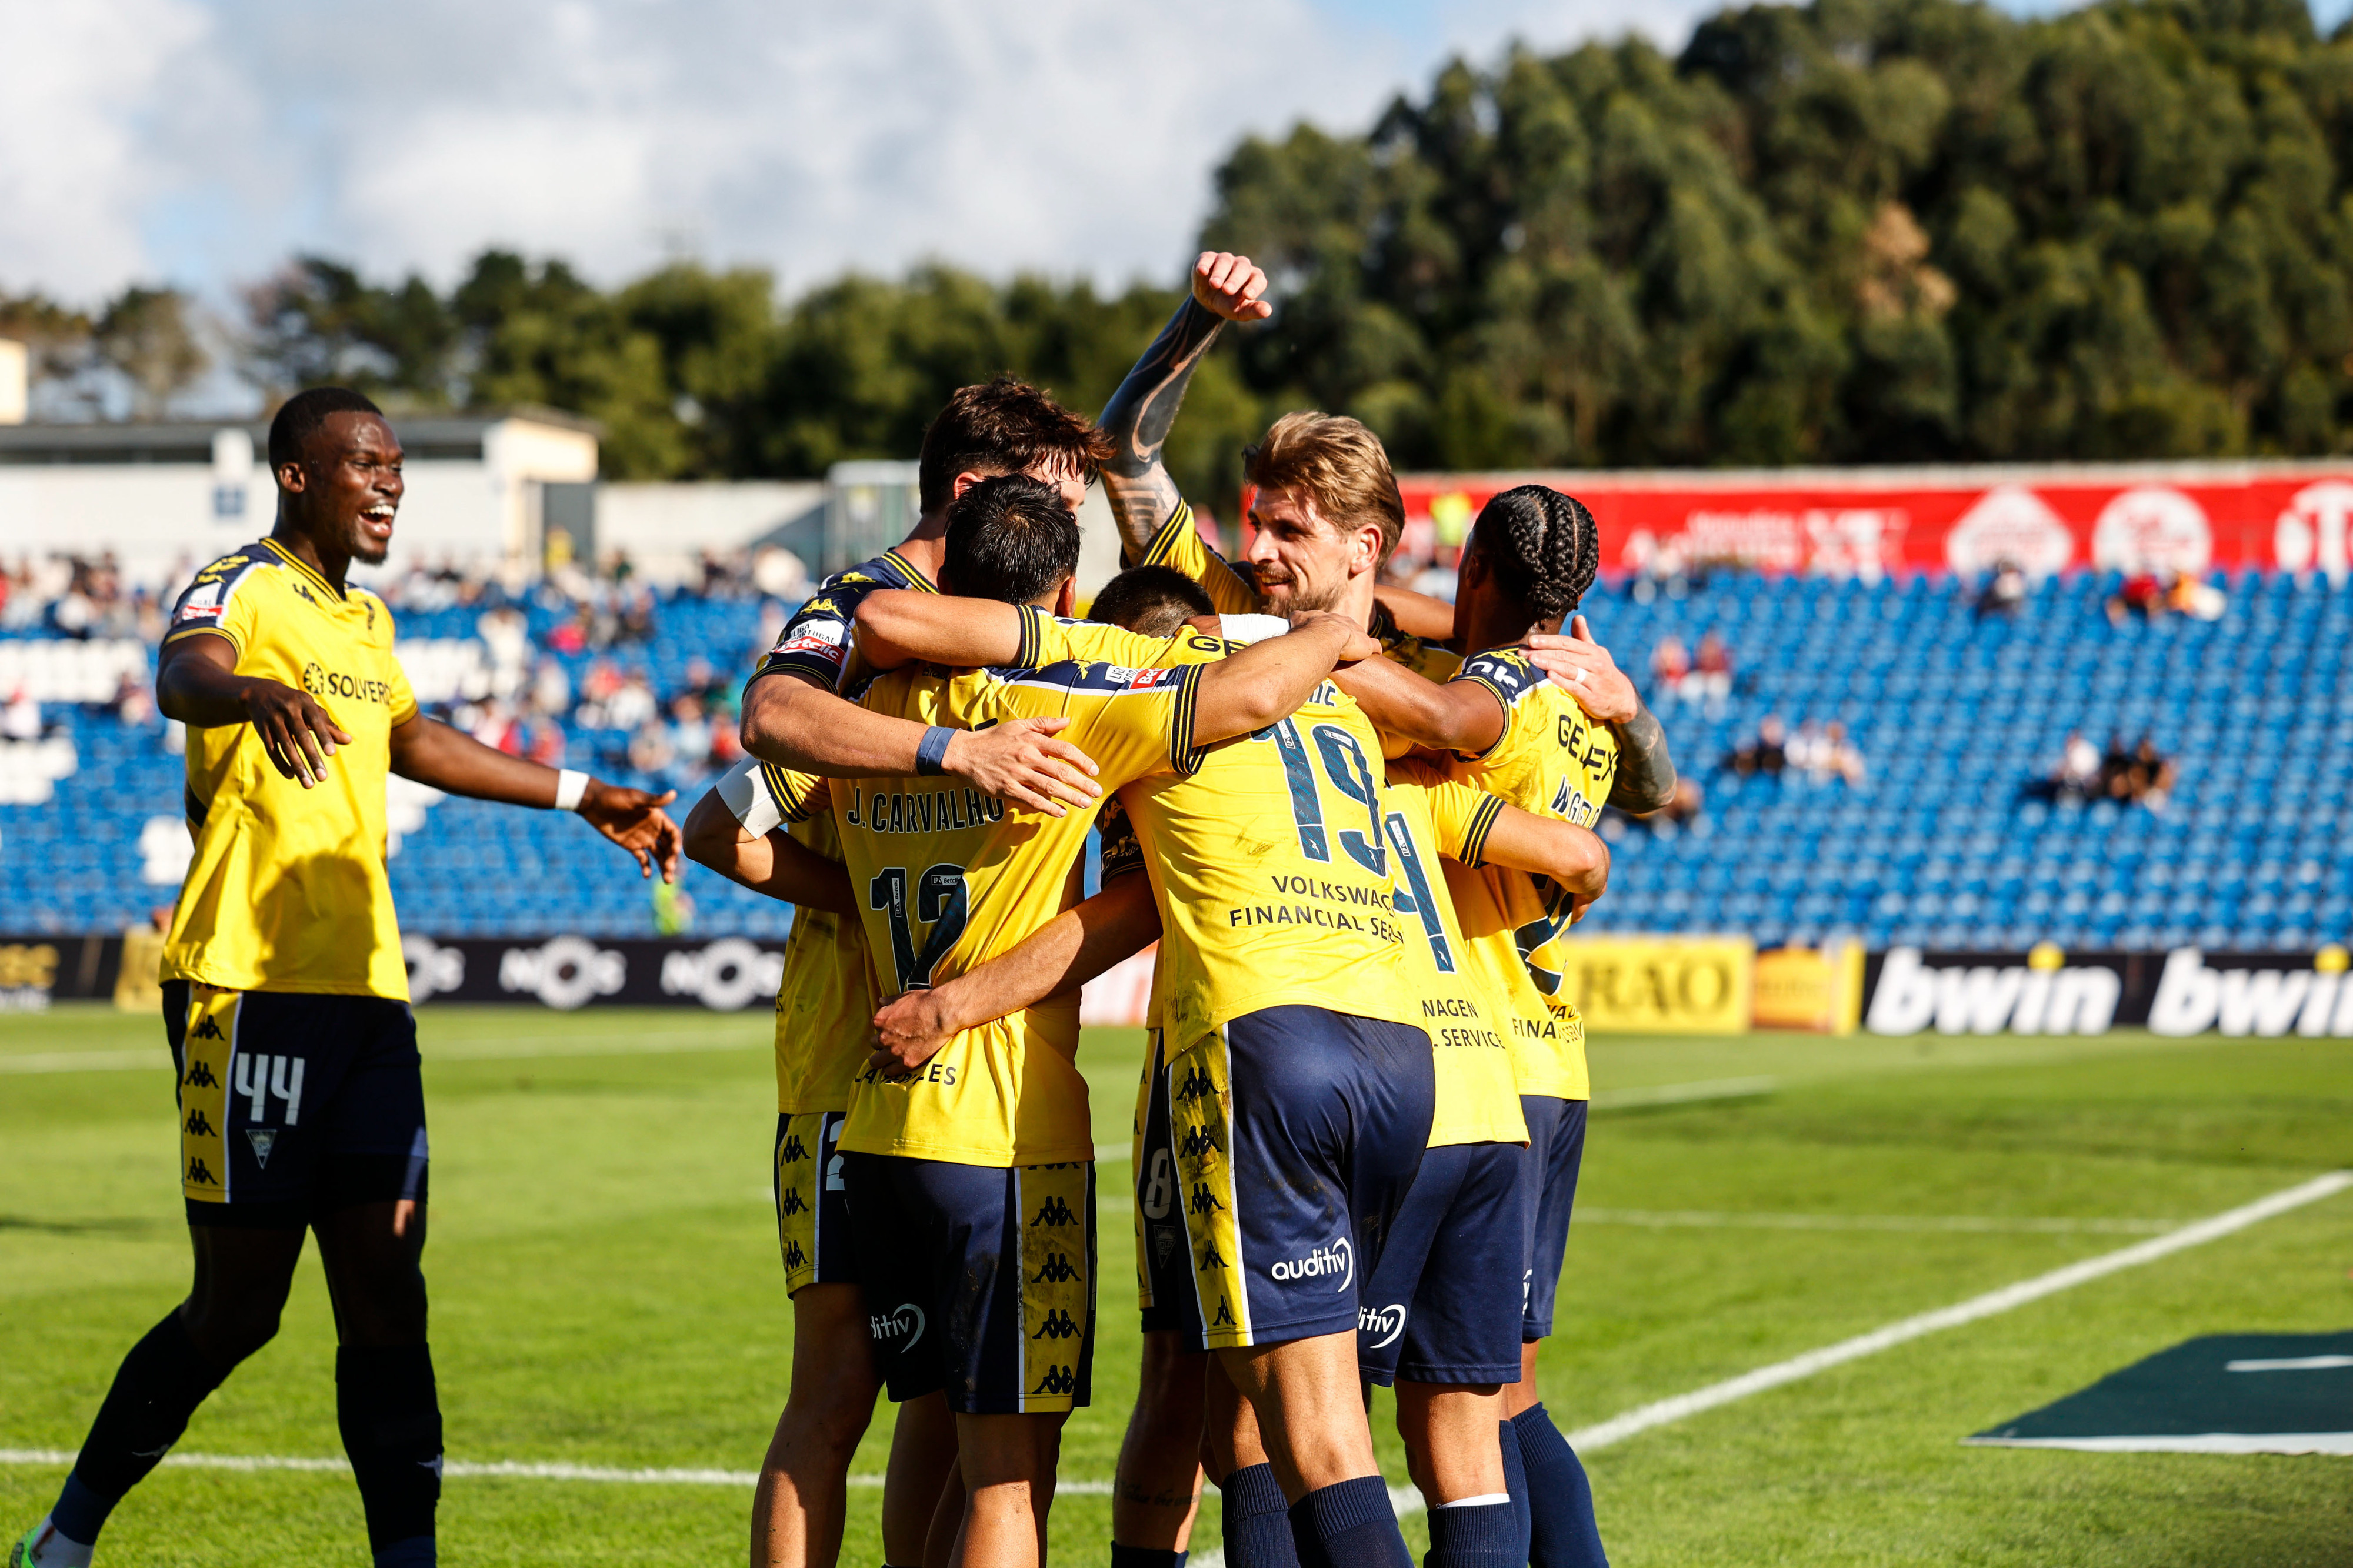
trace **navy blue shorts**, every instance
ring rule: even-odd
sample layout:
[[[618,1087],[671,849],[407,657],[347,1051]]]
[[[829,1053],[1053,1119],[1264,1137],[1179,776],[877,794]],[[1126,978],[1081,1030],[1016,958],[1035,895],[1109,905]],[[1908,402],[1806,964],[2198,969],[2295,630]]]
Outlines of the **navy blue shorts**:
[[[1154,1276],[1147,1328],[1176,1328],[1201,1349],[1268,1344],[1357,1329],[1364,1277],[1375,1267],[1427,1147],[1435,1090],[1429,1036],[1415,1026],[1294,1005],[1261,1010],[1213,1029],[1159,1064],[1154,1099],[1165,1099],[1160,1147],[1173,1146],[1174,1181],[1156,1203],[1149,1177],[1161,1163],[1148,1134],[1142,1154],[1141,1215],[1156,1259],[1154,1208],[1172,1204],[1181,1215],[1184,1244]]]
[[[1398,1379],[1424,1384],[1480,1384],[1517,1383],[1520,1373],[1524,1307],[1512,1287],[1525,1279],[1529,1213],[1537,1197],[1528,1147],[1515,1143],[1488,1142],[1430,1148],[1391,1230],[1360,1310],[1358,1352],[1361,1375],[1385,1386]]]
[[[944,1389],[951,1410],[977,1415],[1063,1412],[1089,1404],[1095,1322],[1095,1202],[1092,1163],[1001,1168],[850,1152],[842,1155],[857,1270],[868,1314],[870,1337],[892,1401],[902,1401]]]
[[[301,1229],[323,1215],[365,1204],[427,1197],[427,1145],[415,1019],[407,1003],[377,997],[323,994],[223,991],[174,980],[163,985],[164,1022],[175,1068],[184,1199],[189,1225]]]
[[[1169,1082],[1163,1072],[1161,1033],[1155,1029],[1148,1034],[1148,1053],[1139,1090],[1137,1135],[1132,1172],[1141,1327],[1145,1332],[1177,1331],[1198,1337],[1199,1321],[1182,1197],[1178,1184],[1169,1111]]]
[[[1588,1102],[1538,1096],[1522,1096],[1523,1111],[1531,1137],[1529,1151],[1538,1186],[1537,1201],[1530,1209],[1523,1341],[1533,1343],[1550,1335],[1587,1128]]]

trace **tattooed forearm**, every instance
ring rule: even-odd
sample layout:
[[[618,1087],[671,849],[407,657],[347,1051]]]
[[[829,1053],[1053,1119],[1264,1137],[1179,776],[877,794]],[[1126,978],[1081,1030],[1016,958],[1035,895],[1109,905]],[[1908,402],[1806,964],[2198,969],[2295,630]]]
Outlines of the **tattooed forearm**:
[[[1609,803],[1637,815],[1662,809],[1674,797],[1676,774],[1662,724],[1646,706],[1639,706],[1633,718],[1612,726],[1619,742],[1620,764]]]
[[[1105,494],[1114,512],[1128,559],[1138,558],[1182,499],[1162,459],[1162,449],[1175,423],[1186,386],[1222,326],[1219,318],[1188,296],[1109,400],[1098,424],[1114,443],[1114,452],[1102,471]]]

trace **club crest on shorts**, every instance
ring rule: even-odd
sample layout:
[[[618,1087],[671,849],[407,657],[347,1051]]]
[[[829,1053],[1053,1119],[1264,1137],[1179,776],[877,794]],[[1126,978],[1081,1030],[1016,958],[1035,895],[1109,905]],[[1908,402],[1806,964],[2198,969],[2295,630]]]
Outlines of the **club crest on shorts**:
[[[246,1134],[259,1165],[266,1169],[278,1132],[273,1129],[254,1128],[246,1130]]]

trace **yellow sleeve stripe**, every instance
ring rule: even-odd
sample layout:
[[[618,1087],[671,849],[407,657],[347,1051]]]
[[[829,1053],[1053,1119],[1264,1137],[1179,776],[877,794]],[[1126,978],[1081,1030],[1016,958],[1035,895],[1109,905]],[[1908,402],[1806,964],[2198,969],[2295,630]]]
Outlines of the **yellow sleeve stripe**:
[[[783,820],[790,824],[807,820],[807,777],[764,760],[759,765],[759,772]]]
[[[1206,748],[1194,745],[1194,736],[1198,681],[1206,665],[1186,666],[1178,682],[1176,707],[1170,721],[1169,757],[1175,771],[1188,777],[1197,773],[1206,760]]]
[[[1141,564],[1164,564],[1174,552],[1176,542],[1194,529],[1193,514],[1189,503],[1180,500],[1175,510],[1156,533],[1145,552]]]
[[[1026,605],[1018,606],[1019,622],[1019,642],[1015,664],[1025,670],[1038,667],[1045,613],[1036,605]]]
[[[1488,837],[1505,803],[1501,797],[1487,794],[1474,812],[1461,847],[1461,865],[1476,869],[1484,864],[1483,852]]]
[[[190,626],[169,630],[162,639],[158,647],[168,646],[177,639],[195,635],[206,635],[216,636],[229,641],[242,655],[242,646],[238,638],[230,631],[216,626]]]
[[[1502,708],[1503,726],[1495,742],[1478,754],[1460,753],[1466,761],[1478,762],[1492,754],[1509,738],[1512,718],[1513,698],[1495,682],[1478,673],[1465,673],[1455,676],[1454,681],[1474,684],[1489,691],[1495,697]]]

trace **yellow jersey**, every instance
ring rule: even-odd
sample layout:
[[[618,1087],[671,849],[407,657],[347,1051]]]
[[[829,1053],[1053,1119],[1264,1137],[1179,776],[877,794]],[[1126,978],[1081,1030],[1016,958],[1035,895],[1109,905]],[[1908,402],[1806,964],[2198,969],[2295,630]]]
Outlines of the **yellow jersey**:
[[[1189,504],[1181,502],[1153,540],[1139,564],[1166,565],[1198,583],[1219,615],[1258,614],[1265,612],[1265,601],[1245,571],[1227,562],[1199,536]],[[1401,632],[1386,608],[1376,602],[1366,630],[1382,644],[1384,657],[1435,682],[1443,682],[1455,673],[1461,660],[1447,647]]]
[[[1076,867],[1093,814],[1050,816],[986,797],[952,778],[913,777],[809,781],[800,809],[831,811],[883,995],[937,985],[1012,949],[1077,900]],[[958,1034],[908,1082],[890,1082],[868,1068],[854,1076],[840,1146],[846,1150],[989,1166],[1023,1166],[1092,1159],[1086,1084],[1075,1067],[1078,1002],[1064,997]],[[877,679],[859,699],[869,709],[921,722],[977,729],[1009,718],[1062,716],[1072,721],[1060,734],[1094,760],[1106,790],[1153,773],[1185,773],[1199,763],[1190,738],[1198,667],[1144,669],[1091,662],[1057,664],[1037,670],[910,668]]]
[[[774,1046],[779,1113],[798,1114],[847,1110],[851,1079],[863,1068],[871,1017],[879,1008],[862,923],[824,911],[797,909],[776,1001]],[[871,674],[854,644],[853,617],[865,595],[884,588],[938,593],[927,576],[894,550],[826,577],[792,616],[754,674],[792,673],[837,694],[856,689]],[[764,833],[782,823],[791,837],[828,860],[843,859],[830,813],[806,814],[800,806],[808,776],[749,761],[728,777],[736,783],[727,801],[748,832]]]
[[[1393,861],[1395,906],[1409,929],[1406,942],[1424,1026],[1434,1047],[1436,1092],[1430,1146],[1495,1142],[1525,1142],[1527,1138],[1511,1053],[1493,991],[1472,962],[1453,906],[1442,860],[1476,866],[1488,831],[1505,804],[1494,795],[1446,777],[1441,770],[1422,762],[1392,762],[1388,773],[1386,826]]]
[[[1457,911],[1474,955],[1507,1006],[1520,1093],[1585,1100],[1590,1093],[1582,1016],[1559,994],[1567,960],[1563,947],[1571,911],[1567,895],[1551,880],[1502,867],[1449,868]],[[1596,822],[1614,783],[1619,757],[1615,733],[1591,718],[1516,648],[1501,648],[1466,659],[1455,680],[1472,682],[1493,693],[1503,705],[1504,726],[1499,740],[1479,757],[1457,759],[1450,767],[1451,776],[1481,787],[1525,811],[1588,826]]]
[[[187,728],[185,806],[195,847],[164,946],[161,976],[228,990],[325,993],[408,999],[407,977],[386,872],[386,792],[391,730],[416,718],[418,706],[394,651],[393,617],[379,599],[358,586],[336,587],[293,554],[264,540],[216,561],[200,571],[175,605],[163,643],[201,635],[226,637],[235,649],[237,672],[273,679],[309,692],[353,740],[327,761],[325,781],[309,789],[280,773],[248,724]]]

